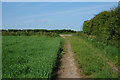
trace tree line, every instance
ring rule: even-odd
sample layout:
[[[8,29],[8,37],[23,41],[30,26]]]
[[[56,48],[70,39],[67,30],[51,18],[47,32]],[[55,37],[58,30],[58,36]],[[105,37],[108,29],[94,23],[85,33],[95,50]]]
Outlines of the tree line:
[[[45,36],[43,35],[48,36],[59,36],[59,34],[73,33],[77,32],[76,31],[63,29],[64,30],[53,30],[39,29],[22,29],[24,30],[18,29],[10,29],[6,30],[2,30],[2,35],[5,36],[36,36],[34,35],[41,36]]]

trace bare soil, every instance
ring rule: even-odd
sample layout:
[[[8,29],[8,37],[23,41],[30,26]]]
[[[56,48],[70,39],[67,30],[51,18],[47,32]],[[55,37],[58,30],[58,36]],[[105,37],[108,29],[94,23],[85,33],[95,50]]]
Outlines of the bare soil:
[[[82,78],[82,76],[80,76],[80,71],[77,66],[75,62],[74,63],[73,53],[71,49],[71,46],[69,42],[68,41],[65,45],[65,54],[63,55],[61,61],[60,59],[61,64],[59,69],[57,73],[58,77],[57,75],[57,78]],[[63,35],[62,36],[65,40],[66,38],[67,37],[64,37],[68,35],[63,36]]]

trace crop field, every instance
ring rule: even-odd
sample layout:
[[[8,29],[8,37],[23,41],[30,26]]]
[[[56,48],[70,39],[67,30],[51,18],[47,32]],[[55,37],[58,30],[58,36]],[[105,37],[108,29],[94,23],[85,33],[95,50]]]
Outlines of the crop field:
[[[53,69],[55,68],[58,55],[60,53],[61,43],[61,38],[57,37],[37,37],[19,36],[3,36],[2,39],[3,42],[2,43],[2,73],[3,71],[2,76],[4,78],[51,78],[53,75]]]
[[[118,76],[117,72],[113,71],[111,67],[106,63],[107,62],[103,60],[96,52],[98,52],[98,49],[100,48],[91,46],[89,45],[93,44],[89,42],[91,41],[88,41],[82,38],[77,36],[72,36],[74,37],[68,37],[67,39],[69,40],[73,50],[74,54],[75,61],[78,63],[79,67],[82,71],[81,75],[85,75],[90,77],[91,78],[117,78]],[[112,49],[112,52],[108,54],[108,56],[105,55],[105,52],[103,53],[103,52],[102,50],[100,54],[103,54],[104,54],[108,59],[113,55],[109,55],[115,53],[113,57],[113,58],[110,59],[112,62],[117,64],[117,60],[119,59],[116,59],[116,55],[118,58],[117,54],[119,54],[115,52],[118,52],[114,49],[113,51]],[[108,51],[109,50],[105,50],[103,51]],[[94,51],[92,50],[94,47]],[[89,46],[91,47],[88,47]]]

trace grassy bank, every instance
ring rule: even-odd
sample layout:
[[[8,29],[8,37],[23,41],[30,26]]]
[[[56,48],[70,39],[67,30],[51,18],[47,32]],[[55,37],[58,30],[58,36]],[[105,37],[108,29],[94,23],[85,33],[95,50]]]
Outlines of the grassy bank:
[[[38,37],[20,36],[3,36],[2,39],[3,43],[2,44],[2,72],[3,70],[2,77],[5,78],[51,78],[53,71],[54,67],[55,68],[58,55],[60,51],[59,49],[61,48],[61,38],[57,37],[56,38],[48,37]]]
[[[78,37],[84,40],[91,46],[98,50],[101,54],[110,60],[114,65],[118,66],[119,65],[118,62],[118,57],[120,48],[117,47],[110,44],[107,44],[98,40],[96,38],[95,39],[93,35],[93,37],[89,35],[86,35],[82,33],[80,33]],[[76,34],[75,36],[77,36]]]
[[[97,50],[98,53],[98,48],[96,48],[90,45],[92,44],[82,38],[77,36],[72,36],[74,37],[68,37],[69,42],[70,41],[74,54],[75,60],[79,65],[80,69],[83,70],[82,74],[85,75],[87,75],[92,78],[114,78],[118,77],[117,73],[113,71],[111,67],[107,64],[106,63],[99,55],[95,53]],[[91,50],[93,49],[96,50],[96,51]]]

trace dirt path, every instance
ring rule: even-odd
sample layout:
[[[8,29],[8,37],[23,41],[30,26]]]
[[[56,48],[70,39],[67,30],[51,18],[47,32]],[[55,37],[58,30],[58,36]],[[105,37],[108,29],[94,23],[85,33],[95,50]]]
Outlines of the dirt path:
[[[65,53],[60,61],[61,63],[61,64],[57,73],[57,79],[64,78],[87,78],[87,76],[81,76],[80,73],[81,72],[78,68],[76,63],[74,62],[73,53],[71,49],[71,46],[66,37],[67,36],[73,36],[71,35],[59,35],[64,38],[67,42],[65,45]],[[119,71],[117,67],[115,66],[113,65],[115,64],[111,64],[113,63],[109,61],[106,57],[102,56],[100,52],[96,50],[91,46],[89,45],[84,41],[83,42],[86,46],[87,44],[88,49],[89,48],[96,53],[105,61],[106,61],[106,62],[114,71],[119,73]]]
[[[63,56],[61,60],[61,65],[59,71],[57,73],[58,77],[56,78],[81,78],[79,71],[79,69],[77,67],[75,62],[74,61],[73,54],[71,50],[71,46],[69,42],[67,42],[65,46],[65,54]],[[66,34],[65,36],[62,35],[63,38],[66,39],[66,36],[65,38]]]

